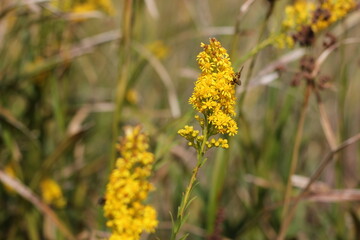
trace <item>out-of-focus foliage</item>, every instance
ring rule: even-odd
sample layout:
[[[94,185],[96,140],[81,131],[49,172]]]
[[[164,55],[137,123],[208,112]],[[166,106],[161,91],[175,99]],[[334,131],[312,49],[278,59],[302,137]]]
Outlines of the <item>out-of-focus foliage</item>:
[[[291,184],[290,197],[296,197],[312,177],[324,157],[346,140],[360,132],[359,88],[360,36],[358,2],[348,1],[309,1],[310,17],[320,13],[321,20],[315,30],[307,26],[315,23],[313,17],[306,19],[307,28],[291,28],[290,32],[285,32],[283,23],[299,3],[288,1],[214,1],[155,1],[151,0],[139,1],[64,1],[0,0],[0,182],[0,239],[102,239],[110,236],[102,206],[97,203],[104,197],[106,185],[113,165],[115,146],[123,126],[141,124],[149,136],[149,149],[155,156],[154,171],[150,179],[155,187],[144,204],[151,204],[157,211],[159,224],[155,232],[141,237],[145,239],[168,239],[171,232],[171,212],[174,217],[196,161],[195,153],[176,132],[187,124],[192,125],[194,111],[188,101],[200,72],[196,60],[200,44],[215,36],[228,51],[235,72],[244,66],[241,78],[242,86],[236,86],[235,118],[238,134],[229,138],[223,137],[230,149],[213,148],[206,155],[208,160],[198,176],[199,182],[193,190],[194,199],[189,210],[189,218],[183,229],[193,239],[275,239],[284,223],[282,212],[291,163],[298,158]],[[310,194],[299,203],[286,234],[288,239],[359,239],[359,176],[359,144],[357,140],[339,151],[311,188]],[[275,43],[279,34],[287,39],[281,45],[293,47],[279,49]],[[56,200],[52,202],[47,195],[52,189]],[[47,187],[43,181],[52,181]]]

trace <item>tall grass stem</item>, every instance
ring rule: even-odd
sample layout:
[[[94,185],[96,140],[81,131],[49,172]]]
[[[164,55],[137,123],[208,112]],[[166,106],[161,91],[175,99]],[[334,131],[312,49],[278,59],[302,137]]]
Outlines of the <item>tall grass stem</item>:
[[[132,0],[124,0],[124,6],[122,22],[122,31],[123,37],[120,42],[119,71],[119,76],[115,92],[115,105],[113,121],[113,141],[111,155],[111,159],[109,169],[112,169],[114,165],[116,157],[116,146],[117,138],[119,134],[119,126],[121,118],[126,91],[127,86],[129,77],[131,57],[132,26],[133,10],[133,4],[134,4]]]
[[[295,173],[298,162],[299,153],[302,137],[305,119],[309,100],[312,89],[312,85],[308,84],[307,84],[306,89],[305,87],[304,99],[301,110],[300,115],[299,121],[297,126],[294,145],[293,150],[288,178],[285,191],[284,205],[282,214],[283,220],[281,225],[284,226],[282,225],[288,224],[285,222],[286,218],[285,217],[288,213],[289,206],[290,202],[292,186],[291,178]],[[277,239],[278,240],[283,240],[285,236],[285,232],[281,230]],[[280,228],[283,229],[283,227]]]

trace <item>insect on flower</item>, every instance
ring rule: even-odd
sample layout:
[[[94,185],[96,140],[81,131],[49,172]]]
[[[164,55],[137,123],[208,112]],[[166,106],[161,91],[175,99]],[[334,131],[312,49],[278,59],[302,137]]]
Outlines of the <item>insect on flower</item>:
[[[106,202],[106,198],[104,197],[100,197],[97,202],[99,204],[97,205],[104,206]]]
[[[241,85],[241,81],[240,80],[242,71],[244,66],[242,66],[240,70],[234,74],[232,81],[232,84],[236,84],[240,86]]]

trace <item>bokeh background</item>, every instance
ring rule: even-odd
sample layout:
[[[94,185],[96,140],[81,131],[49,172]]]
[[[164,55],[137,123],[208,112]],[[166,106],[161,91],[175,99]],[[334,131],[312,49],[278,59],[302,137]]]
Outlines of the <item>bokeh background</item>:
[[[176,132],[186,124],[194,123],[194,112],[188,101],[199,73],[196,61],[201,42],[207,43],[210,37],[216,37],[229,52],[235,72],[243,65],[242,86],[237,86],[239,134],[230,139],[230,150],[213,149],[207,153],[208,160],[199,175],[199,181],[193,193],[196,197],[189,210],[189,217],[183,231],[190,233],[189,239],[275,239],[283,220],[281,212],[301,115],[305,119],[299,144],[298,163],[292,181],[294,197],[300,193],[325,157],[340,144],[360,132],[360,85],[359,10],[354,10],[342,20],[316,35],[315,45],[309,47],[277,48],[271,45],[246,59],[242,58],[260,43],[281,29],[285,6],[293,1],[180,0],[176,1],[151,0],[93,1],[1,0],[0,5],[0,170],[0,239],[100,239],[108,237],[111,230],[105,227],[101,200],[115,157],[114,148],[116,139],[123,134],[123,126],[140,124],[149,136],[151,149],[156,158],[153,175],[150,180],[156,188],[147,201],[157,209],[159,225],[155,233],[142,235],[142,239],[168,239],[171,231],[170,211],[174,216],[196,160],[196,154]],[[310,193],[300,201],[287,233],[287,239],[360,239],[359,176],[360,145],[356,140],[335,155],[312,187]],[[335,36],[339,45],[331,51],[322,64],[316,81],[322,84],[322,88],[306,97],[307,81],[294,78],[299,70],[302,56],[308,55],[318,59],[326,50],[322,43],[328,39],[328,31]],[[62,196],[52,200],[46,198],[46,191],[58,192],[60,187]],[[19,180],[4,184],[9,176]],[[309,99],[303,114],[304,99]]]

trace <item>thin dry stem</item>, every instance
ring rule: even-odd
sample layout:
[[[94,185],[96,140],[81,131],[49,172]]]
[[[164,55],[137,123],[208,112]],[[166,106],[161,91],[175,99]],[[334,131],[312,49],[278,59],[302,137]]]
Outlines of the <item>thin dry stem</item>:
[[[337,144],[336,137],[334,131],[332,130],[330,122],[320,95],[319,91],[316,89],[314,90],[316,97],[316,98],[319,110],[320,118],[321,125],[322,127],[328,143],[329,143],[330,147],[332,150],[336,148]]]
[[[67,239],[75,240],[76,238],[60,219],[57,216],[53,210],[47,205],[27,187],[21,183],[21,182],[16,179],[11,177],[4,172],[5,171],[0,170],[0,181],[5,184],[9,186],[15,191],[22,197],[31,203],[41,212],[49,218],[58,228],[64,235]]]
[[[300,147],[303,131],[306,113],[310,95],[312,90],[312,86],[308,84],[306,87],[304,96],[304,100],[301,111],[296,133],[294,146],[292,156],[288,179],[285,191],[284,205],[282,214],[283,218],[284,219],[287,215],[290,202],[292,185],[291,183],[291,179],[292,177],[295,173],[298,161]],[[279,235],[278,240],[283,239]],[[285,224],[283,220],[282,225],[284,225]]]
[[[281,227],[280,232],[277,239],[279,240],[283,240],[285,237],[285,235],[293,217],[295,213],[297,205],[301,199],[305,197],[314,182],[319,178],[321,174],[325,169],[331,162],[335,155],[337,153],[350,145],[360,141],[360,133],[358,133],[358,134],[350,138],[345,141],[335,149],[330,151],[325,157],[311,178],[307,185],[299,195],[293,200],[293,204],[291,208],[288,212],[284,217],[284,220]]]
[[[121,43],[120,50],[119,73],[119,77],[116,88],[115,94],[115,106],[113,122],[113,137],[112,146],[111,159],[109,169],[112,169],[114,165],[116,157],[116,147],[117,138],[119,134],[119,125],[121,117],[126,90],[129,78],[130,65],[131,59],[131,50],[132,32],[133,8],[133,4],[134,4],[132,0],[124,0],[124,6],[122,22],[122,29],[123,37]]]
[[[138,43],[133,43],[132,45],[137,52],[142,55],[148,60],[150,64],[158,74],[163,83],[167,90],[168,100],[172,115],[175,118],[180,117],[181,113],[180,109],[180,105],[178,99],[175,86],[170,76],[170,75],[162,63],[148,50],[145,47]]]

